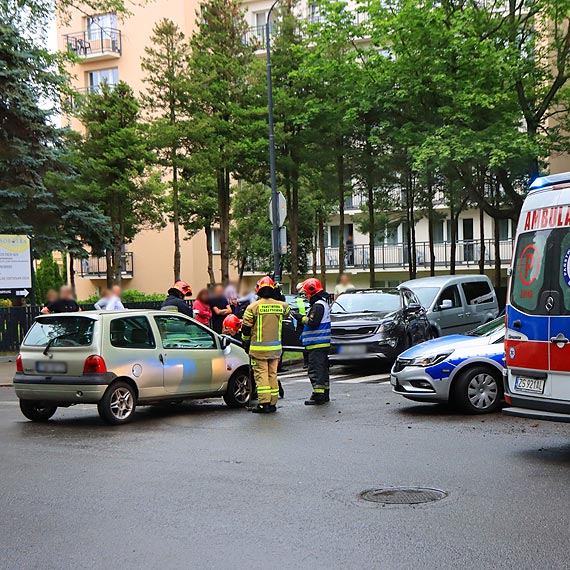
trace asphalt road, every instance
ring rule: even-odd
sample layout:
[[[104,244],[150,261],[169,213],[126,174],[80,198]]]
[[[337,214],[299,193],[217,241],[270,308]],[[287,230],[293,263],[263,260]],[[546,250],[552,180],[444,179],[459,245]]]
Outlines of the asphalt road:
[[[459,415],[441,406],[413,404],[393,395],[381,372],[362,377],[335,371],[334,400],[328,407],[307,408],[302,403],[310,388],[301,373],[284,376],[286,399],[281,401],[278,415],[262,416],[229,409],[217,401],[165,408],[140,408],[134,423],[114,429],[101,424],[94,407],[77,407],[59,411],[48,425],[31,424],[21,416],[11,388],[0,389],[0,568],[10,570],[270,569],[318,570],[323,569],[568,569],[568,553],[570,457],[570,425],[531,422],[497,415],[482,418]],[[419,506],[382,506],[361,500],[358,493],[371,487],[416,485],[439,488],[450,494],[440,502]]]

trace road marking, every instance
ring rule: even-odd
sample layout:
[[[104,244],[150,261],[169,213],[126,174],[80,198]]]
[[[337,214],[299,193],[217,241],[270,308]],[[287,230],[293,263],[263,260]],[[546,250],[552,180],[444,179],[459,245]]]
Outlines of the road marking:
[[[371,376],[367,376],[343,380],[339,380],[335,383],[344,384],[355,384],[368,383],[372,383],[389,382],[389,375],[383,374],[381,375]]]

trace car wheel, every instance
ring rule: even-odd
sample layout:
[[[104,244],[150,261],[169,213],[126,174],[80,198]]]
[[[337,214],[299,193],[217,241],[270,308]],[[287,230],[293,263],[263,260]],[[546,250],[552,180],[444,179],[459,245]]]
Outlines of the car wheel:
[[[23,415],[28,419],[35,422],[47,422],[55,413],[57,409],[57,406],[49,406],[39,401],[27,400],[19,400],[20,408]]]
[[[136,394],[133,388],[127,382],[119,381],[112,384],[106,391],[103,397],[98,404],[98,411],[101,418],[107,423],[113,425],[125,424],[132,420],[136,407]]]
[[[473,414],[482,414],[495,412],[499,409],[503,395],[503,391],[498,372],[493,371],[489,368],[480,366],[469,369],[462,373],[455,383],[454,390],[454,396],[455,402],[463,411]]]
[[[252,394],[252,381],[247,369],[233,374],[228,383],[228,386],[226,392],[223,397],[226,404],[230,407],[234,408],[245,407],[250,401]]]

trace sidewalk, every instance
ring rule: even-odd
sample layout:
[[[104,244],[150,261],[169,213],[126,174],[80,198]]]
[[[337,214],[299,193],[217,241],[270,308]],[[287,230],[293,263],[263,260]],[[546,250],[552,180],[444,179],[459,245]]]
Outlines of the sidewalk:
[[[0,362],[0,387],[12,386],[12,381],[15,371],[15,362]]]

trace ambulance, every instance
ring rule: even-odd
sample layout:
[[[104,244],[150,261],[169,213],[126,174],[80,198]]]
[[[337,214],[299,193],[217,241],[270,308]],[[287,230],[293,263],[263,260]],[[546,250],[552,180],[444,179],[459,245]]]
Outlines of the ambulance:
[[[508,407],[503,410],[507,415],[553,421],[570,422],[570,172],[538,178],[532,183],[519,219],[512,262],[507,307],[507,326],[505,340],[505,359],[506,363],[505,398]]]

